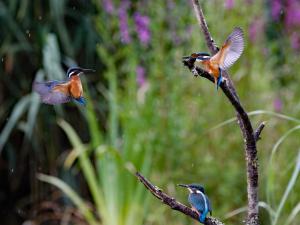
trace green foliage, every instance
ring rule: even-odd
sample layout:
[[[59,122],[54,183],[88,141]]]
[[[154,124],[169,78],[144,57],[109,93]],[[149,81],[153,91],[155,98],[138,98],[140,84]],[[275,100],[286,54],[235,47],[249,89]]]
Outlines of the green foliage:
[[[95,219],[91,210],[87,204],[85,204],[84,200],[78,196],[76,192],[64,182],[61,180],[53,176],[49,176],[44,174],[38,174],[38,176],[37,176],[39,180],[46,182],[55,186],[64,192],[72,201],[79,209],[82,214],[86,219],[88,223],[92,225],[96,225],[97,223],[96,219]]]

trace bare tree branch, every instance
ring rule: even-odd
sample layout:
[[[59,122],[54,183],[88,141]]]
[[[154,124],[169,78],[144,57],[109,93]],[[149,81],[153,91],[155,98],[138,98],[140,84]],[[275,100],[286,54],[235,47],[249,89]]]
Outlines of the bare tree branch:
[[[265,126],[266,122],[265,121],[261,123],[260,124],[257,128],[254,133],[254,135],[256,142],[260,140],[261,139],[260,135]]]
[[[242,134],[244,138],[245,154],[246,161],[247,167],[247,183],[248,205],[248,213],[247,220],[246,224],[251,225],[259,225],[258,210],[258,164],[256,144],[256,138],[253,132],[253,128],[248,115],[242,106],[239,99],[235,89],[232,81],[226,71],[223,73],[226,80],[221,86],[221,88],[231,103],[234,107],[237,113],[237,117]],[[214,47],[213,40],[210,34],[200,5],[198,0],[192,0],[194,7],[195,13],[203,33],[205,37],[206,43],[212,55],[216,53],[216,48]],[[209,74],[205,73],[198,68],[194,68],[190,65],[187,66],[194,72],[196,70],[200,76],[207,78],[212,81]],[[185,65],[190,64],[186,60],[184,63]]]
[[[149,181],[138,172],[136,172],[136,176],[153,195],[167,205],[170,206],[171,209],[176,210],[198,221],[199,223],[199,217],[197,213],[193,210],[185,205],[179,202],[165,193],[159,188],[150,183],[150,181]],[[207,217],[204,223],[206,225],[224,225],[224,224],[215,218],[213,217]]]
[[[254,133],[253,128],[247,113],[241,104],[232,81],[226,71],[223,71],[223,75],[226,81],[221,83],[220,87],[237,112],[237,118],[244,140],[244,145],[247,170],[247,184],[248,206],[248,214],[246,224],[249,225],[259,225],[258,208],[258,164],[256,143],[265,125],[263,122]],[[158,188],[145,179],[145,178],[137,172],[136,175],[139,179],[151,193],[165,204],[169,205],[173,209],[181,212],[198,221],[198,215],[193,210],[177,201],[163,192]],[[203,13],[201,6],[199,4],[198,0],[192,0],[197,19],[204,35],[208,47],[213,56],[218,50],[209,32]],[[194,67],[194,62],[189,57],[185,57],[183,61],[184,65],[188,67],[192,71],[195,76],[200,76],[214,82],[213,77],[205,71],[197,67]],[[221,222],[212,217],[208,217],[205,222],[205,224],[222,224]]]
[[[192,0],[195,12],[199,25],[201,28],[203,33],[206,40],[207,45],[211,53],[216,54],[214,53],[218,52],[218,47],[214,44],[214,40],[212,38],[208,29],[208,28],[205,18],[204,20],[204,15],[202,9],[198,3],[197,0]]]

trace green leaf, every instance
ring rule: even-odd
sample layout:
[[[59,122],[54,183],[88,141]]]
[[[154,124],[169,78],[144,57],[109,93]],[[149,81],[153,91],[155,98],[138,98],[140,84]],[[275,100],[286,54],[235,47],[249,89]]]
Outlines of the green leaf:
[[[43,174],[38,174],[37,176],[39,180],[51,184],[55,186],[65,193],[78,208],[89,224],[94,225],[96,225],[100,223],[98,223],[93,215],[93,213],[90,208],[70,186],[63,181],[56,177]]]

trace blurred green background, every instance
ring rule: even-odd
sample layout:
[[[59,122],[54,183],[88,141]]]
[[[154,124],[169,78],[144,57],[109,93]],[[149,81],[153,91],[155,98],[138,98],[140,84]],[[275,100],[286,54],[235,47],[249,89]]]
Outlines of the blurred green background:
[[[202,78],[196,78],[181,64],[181,57],[194,52],[207,50],[190,1],[156,0],[149,1],[77,0],[1,0],[0,5],[0,62],[0,210],[1,224],[9,225],[88,224],[118,225],[161,224],[198,224],[189,218],[168,208],[153,197],[134,176],[136,169],[168,193],[187,204],[187,191],[175,187],[177,183],[203,183],[212,204],[214,216],[228,224],[241,224],[246,214],[247,199],[243,140],[235,118],[235,112],[221,91],[217,91],[213,84]],[[258,145],[259,166],[259,188],[261,224],[297,225],[300,220],[300,183],[298,178],[300,167],[300,117],[299,59],[300,45],[300,3],[296,0],[202,0],[201,4],[211,32],[216,42],[220,46],[234,27],[239,26],[244,30],[246,46],[243,55],[229,71],[243,104],[251,116],[254,128],[262,121],[268,121]],[[38,95],[31,90],[32,80],[64,80],[67,68],[74,65],[96,69],[97,73],[83,76],[84,94],[88,102],[86,108],[72,103],[56,106],[41,104]]]

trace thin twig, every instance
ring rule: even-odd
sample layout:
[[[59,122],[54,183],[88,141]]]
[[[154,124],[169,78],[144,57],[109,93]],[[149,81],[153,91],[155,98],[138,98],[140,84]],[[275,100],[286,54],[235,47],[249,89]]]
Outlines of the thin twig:
[[[177,201],[177,200],[163,192],[161,189],[154,185],[138,172],[136,172],[136,176],[153,195],[167,205],[172,209],[180,212],[198,221],[199,223],[199,217],[197,213],[193,210],[185,205]],[[205,223],[203,224],[208,225],[225,225],[214,217],[206,217]]]
[[[205,18],[204,20],[204,15],[202,9],[198,3],[197,0],[192,0],[193,4],[196,15],[199,25],[201,28],[203,33],[206,40],[207,45],[211,53],[214,54],[217,52],[218,52],[218,47],[214,44],[214,40],[212,38],[208,29],[208,28]]]
[[[257,128],[254,133],[254,135],[256,142],[260,140],[261,139],[260,135],[265,126],[266,122],[265,121],[261,123],[260,124]]]
[[[247,184],[248,204],[248,208],[247,225],[259,225],[258,210],[258,164],[256,144],[256,140],[253,132],[253,128],[247,113],[242,106],[239,99],[233,84],[227,72],[224,70],[224,76],[227,80],[221,86],[222,90],[229,100],[234,107],[237,113],[237,117],[242,134],[244,138],[245,148],[245,152],[247,168]],[[204,16],[200,5],[198,0],[192,0],[194,7],[196,16],[206,40],[206,43],[211,52],[212,55],[216,53],[215,48],[211,46],[213,45],[211,36],[208,30]],[[194,72],[196,70],[200,76],[207,78],[212,81],[210,74],[203,73],[199,68],[194,68],[190,65],[187,66]],[[185,65],[189,64],[188,62],[184,62]]]

